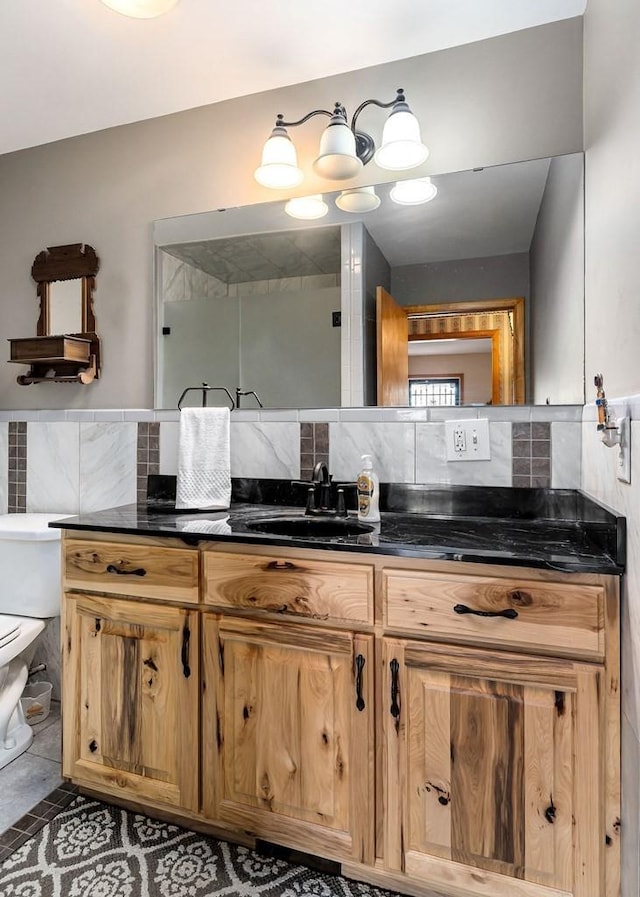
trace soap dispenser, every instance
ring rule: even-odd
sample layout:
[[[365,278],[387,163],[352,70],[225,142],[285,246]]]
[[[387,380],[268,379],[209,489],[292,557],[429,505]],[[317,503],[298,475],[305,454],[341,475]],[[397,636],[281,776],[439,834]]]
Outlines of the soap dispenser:
[[[380,521],[379,504],[379,478],[373,470],[373,462],[371,454],[363,454],[361,458],[361,469],[358,475],[357,482],[358,504],[358,520],[373,523]]]

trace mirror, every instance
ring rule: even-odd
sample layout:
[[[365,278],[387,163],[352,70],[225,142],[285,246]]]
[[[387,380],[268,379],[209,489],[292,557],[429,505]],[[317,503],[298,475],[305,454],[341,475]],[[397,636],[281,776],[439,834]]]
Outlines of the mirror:
[[[174,408],[184,387],[202,384],[256,391],[265,408],[295,408],[383,404],[378,381],[380,334],[376,334],[376,288],[381,286],[408,315],[410,323],[406,349],[408,372],[400,392],[404,404],[433,402],[423,393],[458,377],[456,404],[581,404],[584,400],[583,346],[584,308],[583,156],[576,154],[431,177],[438,195],[425,205],[398,205],[390,200],[391,183],[375,187],[382,201],[376,210],[356,215],[339,210],[334,201],[339,194],[324,194],[330,211],[321,221],[298,221],[286,215],[281,201],[155,221],[157,336],[155,402],[157,408]],[[506,300],[522,302],[521,331],[511,311],[500,321],[489,306],[499,311]],[[519,372],[506,375],[501,368],[507,355],[522,364]],[[241,407],[255,407],[255,399],[248,397]]]
[[[86,244],[69,244],[47,248],[37,255],[32,266],[32,276],[36,283],[40,307],[35,336],[9,340],[11,348],[10,362],[30,365],[30,371],[17,377],[19,385],[47,382],[78,382],[87,385],[100,376],[100,341],[95,331],[96,325],[93,307],[93,294],[99,261],[94,249]]]
[[[55,281],[50,283],[48,289],[48,304],[49,308],[48,321],[48,328],[51,334],[69,334],[83,331],[82,314],[82,292],[83,284],[82,279],[76,278],[68,281]]]

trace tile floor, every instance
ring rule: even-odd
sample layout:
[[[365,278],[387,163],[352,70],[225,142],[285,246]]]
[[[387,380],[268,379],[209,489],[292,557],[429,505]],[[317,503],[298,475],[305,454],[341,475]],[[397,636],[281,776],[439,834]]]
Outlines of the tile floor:
[[[58,702],[52,702],[50,713],[46,720],[34,726],[34,740],[29,750],[0,770],[0,848],[6,847],[9,834],[17,823],[24,825],[25,814],[32,814],[35,807],[62,785],[61,768],[61,731],[60,706]],[[46,807],[41,810],[46,813]],[[49,801],[54,804],[58,801]]]

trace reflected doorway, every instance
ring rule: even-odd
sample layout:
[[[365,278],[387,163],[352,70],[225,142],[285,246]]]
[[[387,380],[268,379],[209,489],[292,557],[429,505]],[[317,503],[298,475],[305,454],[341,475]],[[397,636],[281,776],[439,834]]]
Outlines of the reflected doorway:
[[[408,403],[410,383],[409,348],[412,343],[422,343],[458,340],[489,340],[491,344],[491,388],[480,385],[480,390],[467,378],[466,387],[460,390],[460,404],[525,404],[525,351],[524,298],[471,301],[420,306],[400,306],[382,287],[378,287],[376,317],[377,339],[377,405],[403,405]],[[440,375],[455,376],[462,372],[440,370]]]

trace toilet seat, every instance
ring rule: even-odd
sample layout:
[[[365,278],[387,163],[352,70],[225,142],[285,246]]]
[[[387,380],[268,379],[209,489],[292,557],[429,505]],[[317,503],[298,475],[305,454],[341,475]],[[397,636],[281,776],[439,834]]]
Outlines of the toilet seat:
[[[17,617],[0,615],[0,649],[9,644],[21,635],[21,626],[22,620]]]

